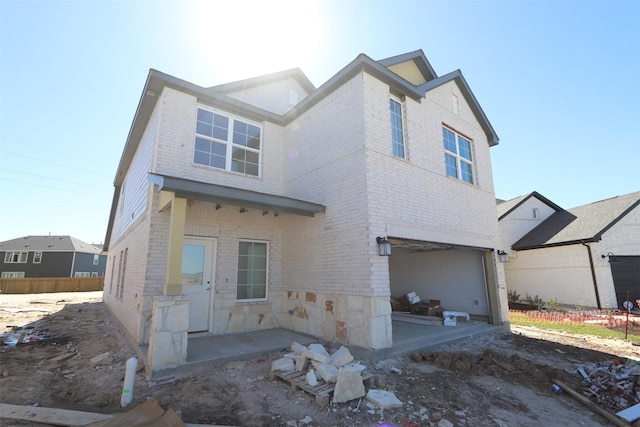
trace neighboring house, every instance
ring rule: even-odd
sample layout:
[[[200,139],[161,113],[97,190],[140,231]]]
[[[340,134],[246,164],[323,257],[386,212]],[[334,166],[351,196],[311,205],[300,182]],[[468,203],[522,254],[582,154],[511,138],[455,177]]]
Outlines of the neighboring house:
[[[104,277],[107,257],[103,254],[102,245],[89,244],[70,236],[25,236],[0,243],[0,272],[2,278],[57,277]]]
[[[519,294],[521,298],[537,296],[545,302],[550,300],[567,306],[609,309],[620,308],[630,292],[631,302],[640,299],[640,191],[565,210],[536,192],[500,203],[497,207],[500,231],[501,248],[507,248],[508,262],[503,264],[509,291]]]
[[[489,148],[499,143],[496,134],[459,70],[438,77],[421,50],[378,61],[362,54],[316,90],[299,68],[207,88],[152,70],[148,76],[116,175],[114,196],[105,245],[109,255],[103,300],[136,343],[149,346],[149,365],[156,369],[184,362],[188,333],[225,334],[281,327],[373,352],[392,346],[393,332],[390,299],[414,290],[422,299],[439,299],[445,309],[466,312],[493,324],[506,324],[508,312],[502,265],[495,260],[498,230]],[[378,255],[388,242],[393,256]]]

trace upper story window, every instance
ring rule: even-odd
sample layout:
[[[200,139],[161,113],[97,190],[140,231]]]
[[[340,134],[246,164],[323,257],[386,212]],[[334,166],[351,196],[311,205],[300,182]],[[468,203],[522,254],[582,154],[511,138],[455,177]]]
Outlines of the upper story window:
[[[5,255],[4,263],[25,263],[27,262],[28,252],[10,251],[11,252],[6,252]]]
[[[474,184],[473,171],[473,166],[471,150],[471,142],[466,138],[448,129],[443,127],[443,137],[445,153],[445,158],[446,172],[448,176],[458,179],[471,184]]]
[[[260,127],[230,116],[202,108],[198,108],[197,115],[195,148],[194,155],[194,163],[255,176],[259,176],[261,144],[261,131]]]
[[[538,208],[532,208],[532,218],[537,220],[538,218],[539,220],[539,213]]]
[[[392,140],[393,154],[398,157],[404,158],[404,137],[403,128],[402,105],[399,101],[393,98],[390,98],[390,112],[391,120]]]
[[[99,263],[99,254],[94,254],[93,259],[93,265],[98,265]]]
[[[38,251],[34,252],[34,255],[32,263],[36,264],[37,263],[41,263],[42,257],[42,253],[41,251]]]

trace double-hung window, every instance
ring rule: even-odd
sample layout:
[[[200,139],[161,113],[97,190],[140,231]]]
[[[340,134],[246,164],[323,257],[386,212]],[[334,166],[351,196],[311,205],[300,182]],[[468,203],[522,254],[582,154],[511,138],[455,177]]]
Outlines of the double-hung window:
[[[197,111],[196,136],[195,140],[194,163],[255,176],[260,176],[261,130],[259,126],[225,114],[199,107]]]
[[[473,171],[473,165],[471,148],[471,144],[470,140],[448,129],[443,127],[443,137],[445,153],[445,160],[446,172],[448,176],[458,179],[471,184],[474,184]]]
[[[10,251],[12,252],[6,252],[5,255],[4,263],[25,263],[27,262],[28,252]]]
[[[267,295],[267,262],[268,246],[266,242],[248,241],[239,241],[238,260],[237,300],[257,300],[266,299]]]
[[[42,252],[40,251],[35,251],[34,254],[32,263],[37,264],[41,263],[42,257]]]
[[[390,116],[391,120],[392,142],[393,154],[398,157],[403,158],[405,157],[404,151],[404,135],[403,128],[402,105],[400,101],[390,97]]]

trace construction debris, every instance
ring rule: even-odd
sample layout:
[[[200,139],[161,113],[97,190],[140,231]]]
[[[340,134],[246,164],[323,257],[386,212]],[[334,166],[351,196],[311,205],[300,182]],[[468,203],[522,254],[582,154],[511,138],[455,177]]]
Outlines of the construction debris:
[[[587,365],[581,365],[578,369],[579,376],[586,384],[583,390],[583,395],[593,402],[613,413],[617,413],[637,404],[640,403],[640,362],[633,360],[629,360],[625,365],[617,359],[613,359],[602,363]]]
[[[322,406],[327,405],[332,394],[334,403],[343,403],[365,396],[364,382],[372,376],[363,373],[366,367],[358,362],[353,362],[354,358],[346,347],[342,346],[332,354],[329,354],[323,345],[315,343],[306,347],[295,342],[291,346],[291,350],[295,356],[295,366],[293,357],[284,357],[276,360],[272,363],[271,376],[288,382],[293,390],[300,388],[316,396],[316,402]]]

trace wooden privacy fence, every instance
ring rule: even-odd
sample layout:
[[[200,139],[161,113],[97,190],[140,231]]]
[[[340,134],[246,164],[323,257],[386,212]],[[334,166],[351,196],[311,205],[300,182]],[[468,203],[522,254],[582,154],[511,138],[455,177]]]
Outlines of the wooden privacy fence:
[[[104,277],[91,277],[89,278],[4,278],[0,279],[0,294],[7,294],[49,293],[62,292],[75,292],[98,291],[103,290]]]

